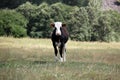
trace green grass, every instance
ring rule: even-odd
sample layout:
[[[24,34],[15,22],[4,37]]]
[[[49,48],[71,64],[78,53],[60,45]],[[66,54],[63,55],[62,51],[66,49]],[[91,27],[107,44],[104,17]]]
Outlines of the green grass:
[[[120,75],[120,43],[112,42],[113,43],[95,42],[81,42],[69,41],[67,44],[67,61],[63,63],[57,62],[54,61],[54,53],[51,41],[50,39],[36,39],[24,38],[18,39],[20,38],[14,38],[0,37],[0,80],[119,80],[120,78],[119,73]]]

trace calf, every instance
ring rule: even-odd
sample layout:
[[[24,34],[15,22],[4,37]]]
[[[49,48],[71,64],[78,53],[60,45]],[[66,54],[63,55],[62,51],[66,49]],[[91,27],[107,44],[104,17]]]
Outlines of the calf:
[[[65,45],[68,40],[69,35],[67,29],[66,28],[66,24],[62,24],[62,22],[55,22],[50,25],[55,28],[53,29],[55,30],[53,30],[51,39],[53,44],[55,56],[55,60],[58,61],[59,60],[57,56],[58,52],[59,49],[60,57],[60,62],[66,61],[66,46]]]

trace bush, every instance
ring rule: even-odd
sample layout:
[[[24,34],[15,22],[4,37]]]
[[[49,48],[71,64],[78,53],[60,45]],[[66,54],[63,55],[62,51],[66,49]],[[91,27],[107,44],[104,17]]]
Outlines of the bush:
[[[25,29],[27,25],[27,21],[24,17],[24,16],[17,12],[13,10],[9,10],[8,9],[4,10],[0,10],[0,36],[7,36],[22,37],[27,36],[26,31],[26,29]]]
[[[63,0],[63,4],[64,3],[68,5],[75,6],[79,6],[79,7],[83,6],[87,6],[89,1],[90,0]]]
[[[71,33],[71,39],[79,41],[89,41],[90,40],[90,36],[91,34],[89,32],[90,28],[89,23],[89,19],[88,14],[86,8],[80,8],[79,10],[75,12],[74,16],[72,18],[70,23],[71,23],[73,24],[69,25],[71,28],[70,35]]]
[[[120,14],[114,11],[102,11],[101,6],[102,1],[100,0],[89,0],[88,6],[84,7],[72,6],[72,7],[62,3],[57,3],[50,5],[46,3],[43,3],[38,6],[34,5],[33,5],[29,2],[27,2],[24,4],[18,7],[16,10],[25,16],[29,22],[26,29],[27,29],[27,33],[30,37],[37,38],[49,38],[51,33],[52,28],[50,28],[50,23],[52,22],[59,21],[63,22],[67,24],[70,35],[70,37],[72,40],[83,41],[108,41],[106,42],[113,41],[119,41],[120,39],[120,22]],[[4,32],[4,30],[1,30],[1,32]],[[81,0],[82,1],[84,0]],[[88,0],[85,0],[86,1]]]
[[[107,14],[108,12],[111,16],[111,30],[112,28],[111,37],[111,41],[120,41],[120,13],[119,13],[115,11],[108,11]]]
[[[29,2],[26,3],[18,7],[16,10],[25,16],[29,21],[27,28],[27,32],[30,37],[37,38],[49,38],[51,33],[52,28],[50,27],[50,23],[55,22],[53,21],[58,21],[65,22],[66,19],[66,22],[69,18],[69,13],[72,7],[66,5],[61,3],[57,3],[52,5],[48,5],[47,3],[43,3],[38,6],[33,5]]]

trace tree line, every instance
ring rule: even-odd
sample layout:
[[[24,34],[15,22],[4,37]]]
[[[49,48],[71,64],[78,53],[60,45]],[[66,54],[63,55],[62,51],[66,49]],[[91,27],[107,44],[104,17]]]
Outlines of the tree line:
[[[113,41],[120,41],[120,13],[111,10],[107,11],[103,11],[101,7],[102,5],[102,1],[100,0],[56,0],[32,0],[34,1],[30,0],[24,3],[13,9],[1,9],[0,12],[0,35],[3,36],[23,37],[28,36],[34,38],[49,38],[51,34],[52,30],[51,26],[50,28],[50,23],[57,21],[60,21],[67,24],[67,27],[70,34],[70,39],[80,41],[104,41],[108,42]],[[31,4],[33,3],[37,2],[36,3],[38,4]]]
[[[23,4],[28,1],[29,2],[33,4],[39,5],[40,4],[44,2],[48,3],[49,4],[53,4],[59,2],[72,6],[87,6],[89,0],[0,0],[0,8],[9,8],[13,9],[18,7],[19,5]]]

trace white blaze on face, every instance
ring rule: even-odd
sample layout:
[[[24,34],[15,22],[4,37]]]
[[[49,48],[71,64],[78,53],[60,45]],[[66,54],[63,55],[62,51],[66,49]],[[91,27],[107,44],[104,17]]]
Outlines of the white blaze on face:
[[[54,23],[55,25],[56,31],[56,35],[61,35],[61,30],[60,29],[62,26],[62,22],[56,22]]]

